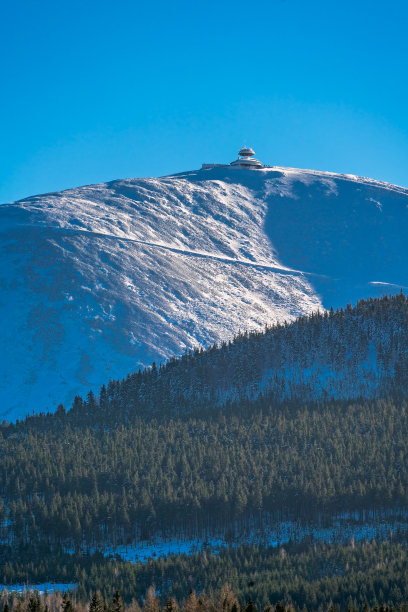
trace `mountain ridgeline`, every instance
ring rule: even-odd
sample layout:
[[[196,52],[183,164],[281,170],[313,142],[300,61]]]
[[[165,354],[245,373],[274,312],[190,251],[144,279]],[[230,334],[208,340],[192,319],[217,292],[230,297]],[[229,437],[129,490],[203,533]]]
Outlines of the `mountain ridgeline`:
[[[210,348],[186,352],[181,358],[172,358],[164,365],[153,364],[151,368],[131,374],[122,381],[111,381],[102,388],[98,399],[90,392],[85,400],[77,396],[69,414],[71,419],[88,422],[124,422],[136,415],[158,416],[178,416],[195,414],[197,410],[218,410],[230,405],[254,401],[260,397],[266,397],[272,402],[295,401],[320,401],[334,399],[378,398],[405,394],[408,388],[408,299],[402,292],[395,296],[362,300],[354,307],[348,305],[345,309],[325,311],[302,317],[292,323],[278,324],[260,333],[241,333],[233,341]]]
[[[379,297],[408,286],[408,189],[356,176],[278,167],[255,171],[229,168],[205,169],[162,178],[126,179],[30,197],[14,203],[0,205],[0,285],[2,289],[0,304],[0,348],[7,355],[0,380],[0,420],[14,421],[31,413],[54,411],[59,402],[69,406],[75,396],[100,388],[102,383],[185,351],[232,339],[241,330],[262,331],[266,325],[292,320],[319,310],[339,307],[367,296]]]

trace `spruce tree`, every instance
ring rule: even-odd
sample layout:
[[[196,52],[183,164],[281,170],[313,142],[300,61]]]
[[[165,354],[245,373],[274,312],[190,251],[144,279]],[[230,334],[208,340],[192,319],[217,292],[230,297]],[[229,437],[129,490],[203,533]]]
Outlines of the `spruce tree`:
[[[143,612],[160,612],[159,600],[154,587],[149,587],[148,592],[147,590],[146,596],[143,607]]]
[[[27,612],[42,612],[42,608],[40,600],[38,593],[33,593],[29,598],[29,600],[27,606]]]
[[[110,606],[110,612],[124,612],[124,607],[122,598],[118,589],[116,589],[113,598],[112,602]]]
[[[186,602],[183,608],[183,612],[197,612],[198,600],[195,590],[192,589],[191,588]]]
[[[245,612],[258,612],[257,607],[253,601],[251,597],[249,597],[245,608]]]
[[[103,600],[101,595],[99,591],[98,591],[93,594],[93,595],[91,599],[89,610],[89,612],[104,612],[105,609]]]
[[[75,608],[67,592],[65,592],[63,597],[61,607],[62,605],[62,612],[75,612]],[[32,612],[36,612],[38,611],[34,611]]]
[[[167,600],[164,608],[164,612],[179,612],[179,607],[175,599],[173,598],[168,598]]]

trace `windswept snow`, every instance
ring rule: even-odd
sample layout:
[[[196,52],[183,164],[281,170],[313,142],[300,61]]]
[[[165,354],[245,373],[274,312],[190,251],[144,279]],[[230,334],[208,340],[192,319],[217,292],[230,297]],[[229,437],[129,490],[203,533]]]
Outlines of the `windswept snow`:
[[[0,336],[3,372],[0,384],[0,415],[8,420],[23,417],[27,412],[54,410],[60,401],[69,406],[75,394],[97,388],[110,378],[120,378],[140,366],[159,361],[190,348],[230,338],[241,329],[255,329],[325,307],[344,305],[349,301],[408,285],[407,268],[408,190],[358,177],[286,168],[251,171],[218,168],[156,179],[128,179],[32,197],[0,207],[2,253],[0,310],[2,321]]]

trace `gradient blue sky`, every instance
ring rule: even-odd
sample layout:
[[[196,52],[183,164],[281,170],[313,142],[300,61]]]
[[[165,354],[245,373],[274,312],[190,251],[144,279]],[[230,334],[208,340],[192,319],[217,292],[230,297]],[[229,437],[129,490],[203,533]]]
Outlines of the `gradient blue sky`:
[[[157,176],[199,167],[203,161],[231,162],[241,144],[251,145],[264,163],[358,174],[408,186],[408,3],[404,0],[384,2],[271,0],[190,2],[68,1],[4,2],[0,18],[0,118],[0,203],[30,195],[124,177]]]

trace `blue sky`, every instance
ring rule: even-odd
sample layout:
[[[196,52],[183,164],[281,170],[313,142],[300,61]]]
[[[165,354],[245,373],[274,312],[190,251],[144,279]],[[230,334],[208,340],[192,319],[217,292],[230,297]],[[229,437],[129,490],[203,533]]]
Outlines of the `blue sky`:
[[[348,2],[283,0],[182,2],[42,0],[4,3],[0,20],[0,112],[0,203],[34,194],[125,177],[157,176],[199,167],[203,161],[230,162],[242,144],[251,145],[264,163],[359,174],[408,186],[408,4],[405,0],[382,2],[359,0]]]

